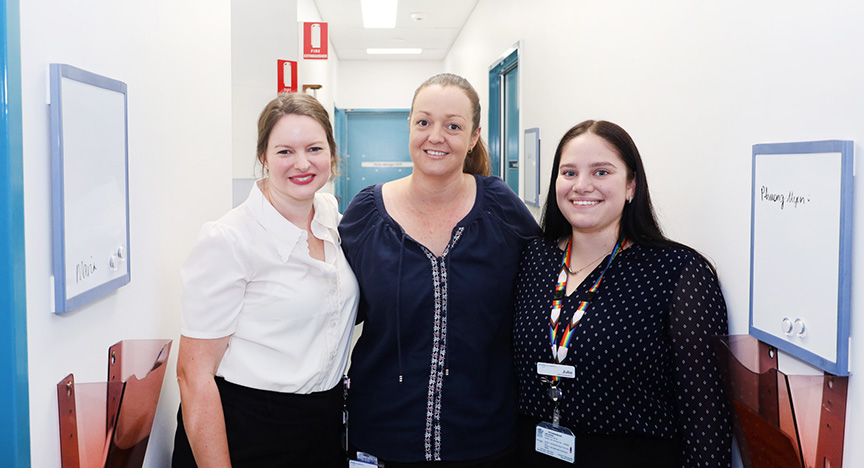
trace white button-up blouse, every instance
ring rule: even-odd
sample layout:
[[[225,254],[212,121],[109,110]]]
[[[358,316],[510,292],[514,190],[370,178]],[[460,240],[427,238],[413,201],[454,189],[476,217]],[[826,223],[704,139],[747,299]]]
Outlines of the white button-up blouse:
[[[228,346],[216,374],[233,383],[253,388],[280,392],[309,393],[329,390],[339,382],[346,368],[359,297],[358,284],[343,254],[337,226],[341,217],[336,200],[331,194],[315,194],[311,231],[325,246],[325,262],[310,257],[307,241],[308,233],[287,220],[266,200],[256,183],[246,201],[216,221],[204,225],[181,272],[184,286],[182,301],[181,333],[188,338],[212,339],[230,336]]]

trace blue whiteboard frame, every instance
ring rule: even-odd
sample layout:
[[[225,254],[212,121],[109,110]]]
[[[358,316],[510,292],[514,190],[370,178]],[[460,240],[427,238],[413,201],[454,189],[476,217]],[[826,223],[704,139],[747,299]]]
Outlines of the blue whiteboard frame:
[[[849,350],[851,295],[852,233],[853,198],[854,142],[842,140],[829,140],[825,141],[799,142],[753,145],[752,162],[750,298],[749,332],[752,336],[824,371],[839,376],[849,376]],[[837,318],[836,359],[832,360],[796,345],[754,325],[754,266],[755,258],[754,243],[756,228],[755,214],[758,190],[756,176],[756,168],[757,158],[761,155],[823,154],[821,153],[840,153],[840,181],[839,202],[840,206],[839,225],[837,231],[839,238],[837,296]],[[818,169],[818,161],[814,159],[814,170]]]
[[[128,117],[127,85],[123,82],[99,75],[65,64],[50,64],[50,107],[52,150],[52,208],[53,236],[54,312],[59,314],[71,311],[102,297],[131,282],[131,261],[129,237]],[[111,119],[122,119],[123,136],[122,175],[125,189],[123,211],[125,230],[125,249],[119,257],[125,271],[107,280],[89,286],[68,298],[70,279],[66,256],[70,234],[69,230],[77,227],[67,225],[66,184],[69,177],[81,177],[81,174],[66,173],[65,168],[68,156],[66,147],[68,134],[64,136],[64,123],[68,127],[73,127],[72,122],[64,122],[63,115],[64,97],[64,88],[61,82],[64,78],[97,88],[122,95],[123,109],[122,115],[110,115]],[[101,154],[97,151],[86,152],[94,158],[117,158],[116,154]],[[96,210],[103,207],[95,205]]]

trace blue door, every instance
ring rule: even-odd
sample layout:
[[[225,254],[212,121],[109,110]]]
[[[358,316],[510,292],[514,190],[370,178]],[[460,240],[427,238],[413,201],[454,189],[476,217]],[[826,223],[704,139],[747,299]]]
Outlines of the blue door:
[[[519,137],[518,78],[518,49],[514,49],[491,67],[489,74],[489,115],[488,127],[490,155],[493,175],[500,176],[515,193],[519,193],[520,170],[519,165]]]
[[[23,163],[21,109],[21,78],[18,0],[0,0],[0,92],[0,193],[0,265],[4,265],[0,273],[0,403],[0,458],[4,467],[30,467],[30,443],[26,317],[25,261],[23,183]]]
[[[408,110],[341,110],[337,109],[335,113],[337,142],[340,148],[340,154],[343,159],[342,172],[336,184],[342,212],[358,192],[367,186],[390,181],[409,175],[413,169],[408,149]]]
[[[503,87],[503,114],[502,119],[504,123],[503,128],[504,152],[503,159],[506,165],[506,170],[504,179],[513,191],[518,194],[519,190],[520,171],[519,162],[519,119],[518,96],[518,64],[514,63],[512,67],[508,68],[502,75]]]

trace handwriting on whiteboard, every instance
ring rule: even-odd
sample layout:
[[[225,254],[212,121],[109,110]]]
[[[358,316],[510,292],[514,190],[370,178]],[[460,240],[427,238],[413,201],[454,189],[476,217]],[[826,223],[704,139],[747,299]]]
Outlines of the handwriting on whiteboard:
[[[76,283],[79,283],[85,280],[89,277],[96,272],[97,267],[92,261],[92,256],[89,263],[82,261],[75,265],[75,275]]]
[[[763,185],[760,190],[760,201],[778,204],[781,210],[785,209],[788,205],[794,208],[805,205],[811,202],[810,196],[797,194],[793,190],[789,190],[788,193],[779,193],[771,192],[768,187]]]

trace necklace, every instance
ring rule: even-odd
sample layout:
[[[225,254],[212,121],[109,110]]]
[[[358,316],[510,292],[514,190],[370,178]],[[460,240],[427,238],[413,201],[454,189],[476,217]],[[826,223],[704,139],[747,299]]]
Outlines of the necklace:
[[[562,334],[558,334],[559,319],[562,311],[564,295],[568,278],[567,273],[570,268],[567,268],[572,250],[572,235],[566,247],[556,287],[553,294],[552,309],[550,313],[550,344],[555,362],[559,364],[563,362],[566,357],[573,329],[580,321],[594,297],[610,265],[626,244],[626,239],[620,238],[613,248],[609,259],[599,277],[585,294]],[[557,381],[559,377],[553,377],[553,381]]]
[[[607,255],[605,252],[604,254],[597,258],[580,268],[574,271],[570,269],[569,264],[569,262],[565,263],[564,265],[569,274],[574,275],[575,275],[582,271],[589,266],[593,264]]]

